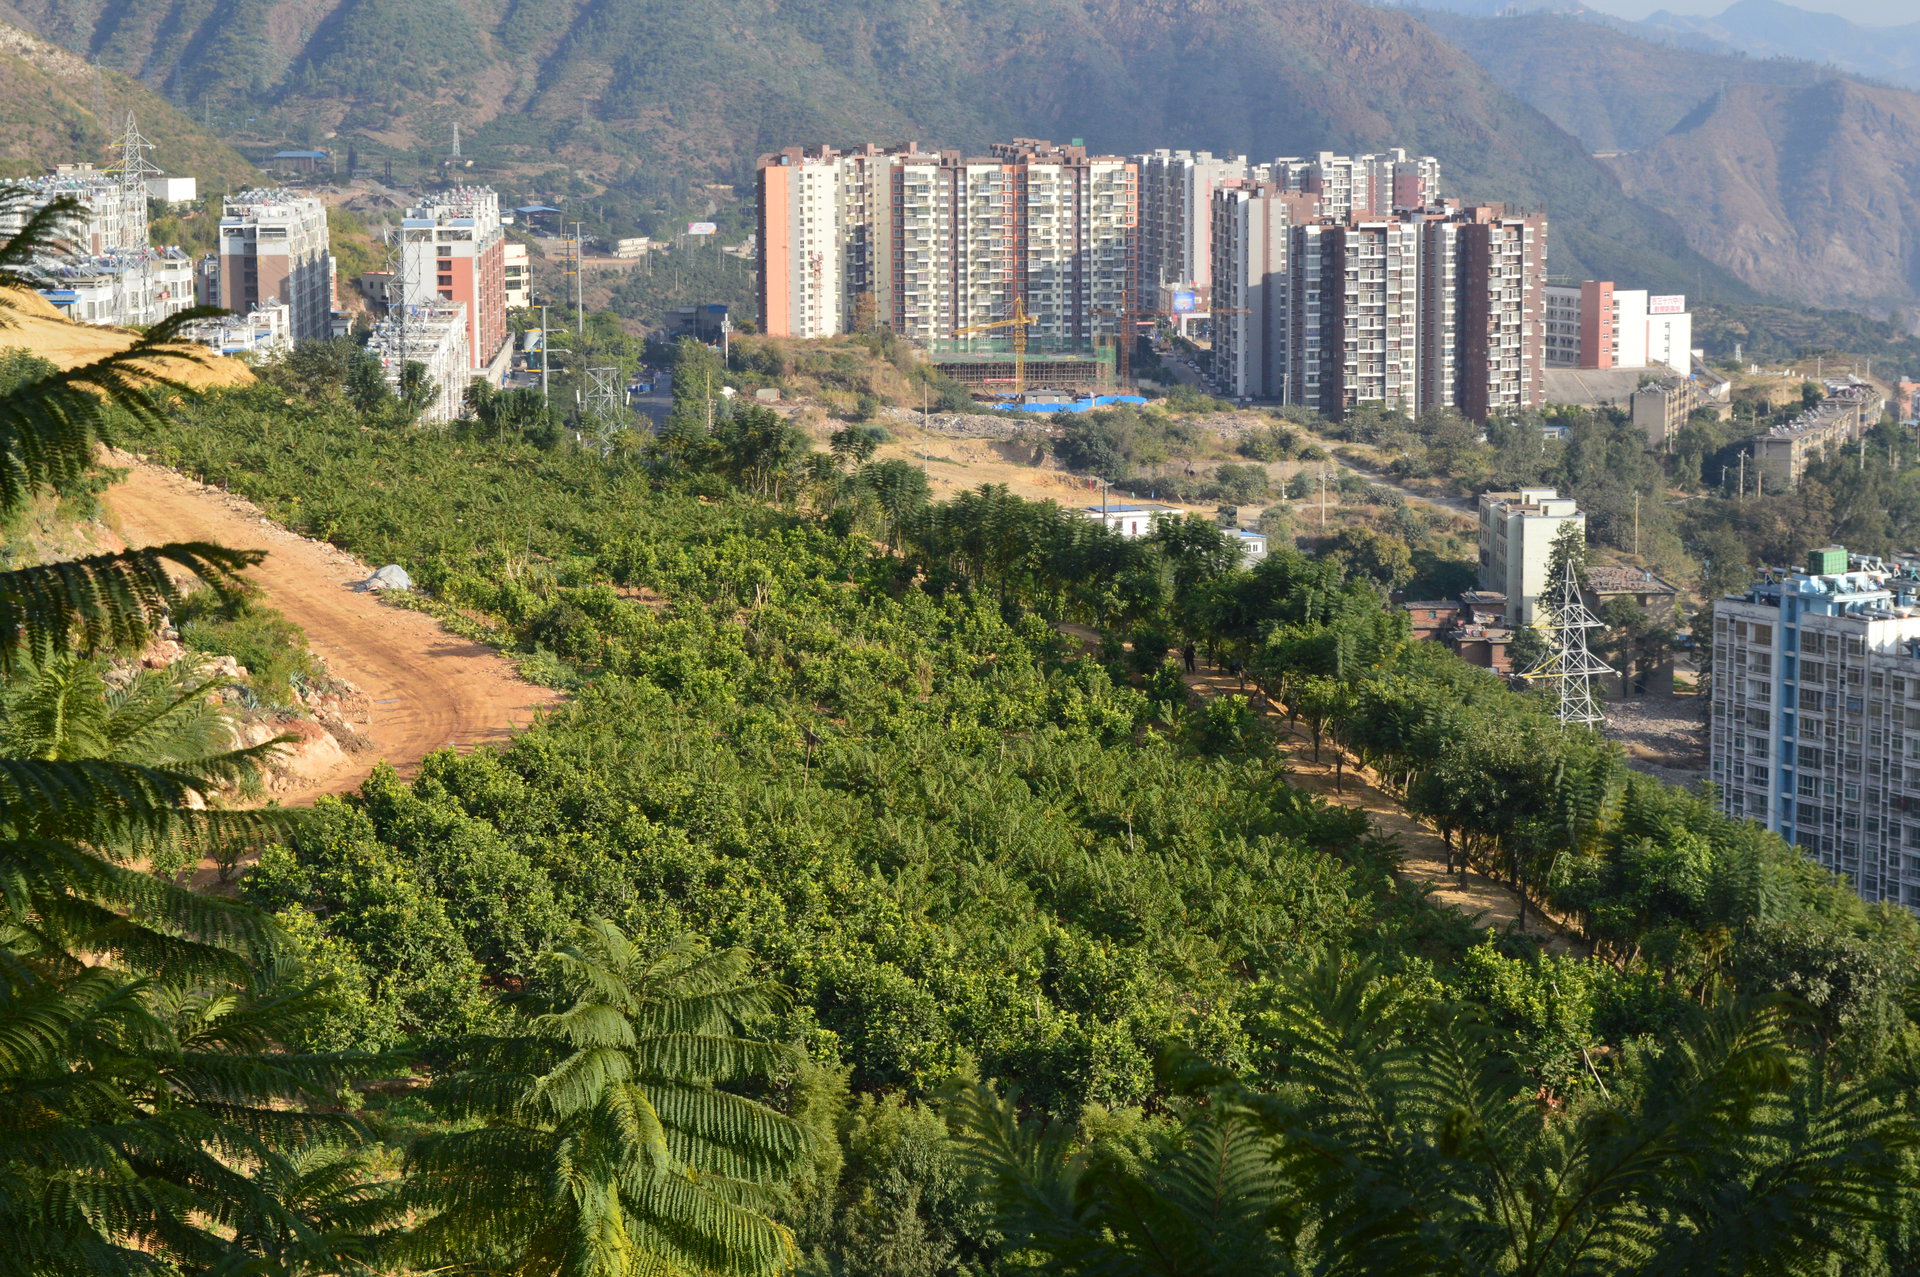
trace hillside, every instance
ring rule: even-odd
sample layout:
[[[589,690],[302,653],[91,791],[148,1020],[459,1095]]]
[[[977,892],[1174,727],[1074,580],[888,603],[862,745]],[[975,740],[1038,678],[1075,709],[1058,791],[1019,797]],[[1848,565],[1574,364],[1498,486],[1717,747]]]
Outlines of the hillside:
[[[1849,72],[1920,89],[1920,21],[1893,26],[1867,26],[1834,14],[1814,12],[1776,0],[1739,0],[1715,17],[1658,12],[1633,27],[1652,38],[1684,41],[1697,47],[1714,47],[1758,57],[1791,57],[1829,64]]]
[[[1824,305],[1911,307],[1920,290],[1920,95],[1838,79],[1807,87],[1736,85],[1713,97],[1658,143],[1612,161],[1627,188],[1676,215],[1694,245],[1762,290]]]
[[[1629,151],[1657,142],[1725,84],[1811,85],[1836,76],[1833,70],[1788,57],[1752,58],[1650,41],[1620,29],[1568,15],[1539,13],[1502,18],[1477,18],[1430,8],[1419,13],[1423,21],[1480,65],[1499,84],[1597,152]]]
[[[0,174],[20,175],[45,169],[53,163],[72,160],[103,162],[110,139],[122,130],[126,113],[132,110],[145,134],[157,144],[152,159],[166,172],[197,176],[209,186],[238,186],[259,176],[236,151],[206,134],[169,102],[139,82],[97,68],[16,28],[0,23]]]
[[[73,368],[127,349],[136,337],[129,329],[71,322],[39,295],[19,289],[0,289],[0,350],[23,349],[63,370]],[[255,376],[246,364],[237,359],[219,356],[201,347],[186,347],[188,362],[169,362],[164,372],[173,381],[199,389],[252,385]]]
[[[137,0],[107,7],[90,0],[13,0],[13,9],[44,35],[146,80],[196,111],[242,104],[260,113],[255,136],[397,149],[418,160],[442,151],[457,120],[466,154],[500,175],[577,199],[576,171],[612,185],[636,214],[696,197],[703,180],[743,185],[756,153],[796,142],[904,138],[968,147],[1013,134],[1082,137],[1101,150],[1179,145],[1267,154],[1398,143],[1442,155],[1456,190],[1545,207],[1556,216],[1555,269],[1716,280],[1666,215],[1625,198],[1581,143],[1503,91],[1488,75],[1411,16],[1342,0],[1173,0],[1148,6],[1120,0],[867,0],[851,6],[742,0],[556,0],[540,6],[463,4],[452,0]]]

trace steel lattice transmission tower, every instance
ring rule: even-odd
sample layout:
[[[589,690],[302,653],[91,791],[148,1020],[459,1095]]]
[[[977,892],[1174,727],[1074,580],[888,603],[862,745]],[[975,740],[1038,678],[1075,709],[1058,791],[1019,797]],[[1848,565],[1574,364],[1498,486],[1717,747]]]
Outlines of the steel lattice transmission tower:
[[[147,209],[148,179],[162,177],[162,172],[148,157],[154,146],[139,133],[133,112],[129,110],[126,116],[124,132],[115,144],[119,156],[106,172],[116,178],[126,195],[126,206],[137,220],[138,234],[134,237],[142,247],[148,242]]]
[[[1550,594],[1540,600],[1547,613],[1546,635],[1552,646],[1548,655],[1520,676],[1528,680],[1554,683],[1558,692],[1557,718],[1561,723],[1597,727],[1604,724],[1604,717],[1593,694],[1592,678],[1616,672],[1589,652],[1587,631],[1605,626],[1583,602],[1573,561],[1567,561],[1562,579]]]
[[[595,438],[603,455],[610,451],[614,438],[631,424],[619,369],[612,367],[589,367],[587,371],[590,382],[582,409],[583,425]]]

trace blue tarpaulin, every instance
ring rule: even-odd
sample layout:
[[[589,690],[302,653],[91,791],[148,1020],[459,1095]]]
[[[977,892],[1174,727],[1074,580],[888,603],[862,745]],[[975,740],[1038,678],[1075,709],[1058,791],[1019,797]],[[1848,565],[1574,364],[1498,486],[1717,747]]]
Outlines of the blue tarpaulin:
[[[1032,413],[1083,413],[1098,408],[1120,404],[1143,405],[1148,402],[1145,397],[1137,395],[1107,395],[1063,402],[1018,404],[1010,403],[995,403],[987,406],[997,411],[1020,411]]]

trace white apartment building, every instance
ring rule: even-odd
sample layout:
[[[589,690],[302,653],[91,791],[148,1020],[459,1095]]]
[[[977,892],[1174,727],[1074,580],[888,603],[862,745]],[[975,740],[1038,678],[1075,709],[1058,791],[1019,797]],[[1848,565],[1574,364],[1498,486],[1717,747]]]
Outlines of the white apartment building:
[[[1666,368],[1684,375],[1691,369],[1692,319],[1682,295],[1651,295],[1645,290],[1617,289],[1611,281],[1586,281],[1579,283],[1549,282],[1545,289],[1546,349],[1548,366],[1593,369]]]
[[[25,216],[62,197],[77,200],[82,208],[75,221],[62,229],[75,255],[86,256],[143,250],[148,247],[147,193],[144,180],[125,182],[117,175],[95,169],[91,164],[58,165],[54,174],[8,181],[25,193],[24,210],[0,220],[0,232],[13,233],[23,224]]]
[[[420,418],[426,422],[448,423],[463,414],[466,388],[473,378],[468,341],[470,326],[464,303],[436,299],[394,310],[376,326],[367,344],[367,353],[379,360],[388,385],[398,395],[404,366],[410,362],[424,365],[429,383],[438,391]]]
[[[1253,171],[1252,179],[1270,181],[1286,190],[1315,195],[1321,200],[1323,212],[1329,217],[1385,217],[1395,212],[1424,208],[1440,199],[1440,172],[1438,160],[1430,156],[1411,156],[1402,148],[1350,157],[1323,151],[1310,158],[1282,156]]]
[[[289,331],[289,308],[282,303],[259,308],[245,316],[228,315],[194,322],[185,330],[184,339],[204,346],[222,355],[238,357],[264,354],[292,346]]]
[[[505,304],[508,309],[523,309],[531,306],[531,279],[529,249],[524,243],[508,241],[503,249]]]
[[[237,314],[246,314],[261,306],[287,305],[290,333],[293,342],[331,338],[334,289],[334,270],[325,207],[318,199],[275,188],[256,188],[225,199],[220,229],[218,305]]]
[[[1479,497],[1479,588],[1506,595],[1508,623],[1516,627],[1531,624],[1540,596],[1548,590],[1547,571],[1554,541],[1563,526],[1573,524],[1585,535],[1585,518],[1572,498],[1560,498],[1554,488],[1523,488],[1516,492],[1487,492]]]
[[[1747,591],[1715,602],[1709,770],[1727,815],[1754,819],[1805,849],[1822,865],[1848,876],[1863,898],[1920,908],[1920,566],[1848,554],[1838,546],[1814,551],[1805,570],[1758,582]]]
[[[59,198],[74,198],[82,208],[62,231],[71,251],[38,255],[29,267],[41,296],[77,322],[146,328],[194,305],[193,265],[177,247],[153,248],[148,244],[147,182],[139,177],[129,181],[86,164],[60,166],[55,173],[14,183],[26,193],[22,205],[0,219],[0,233],[16,232],[30,214]]]
[[[1290,299],[1288,259],[1294,225],[1317,218],[1318,204],[1312,196],[1280,192],[1270,185],[1240,184],[1218,188],[1212,201],[1210,243],[1213,256],[1213,378],[1234,397],[1296,401],[1290,393]]]
[[[1138,172],[1139,236],[1138,270],[1134,293],[1137,308],[1158,309],[1164,290],[1194,292],[1199,311],[1204,312],[1212,273],[1212,191],[1228,182],[1244,182],[1250,174],[1247,159],[1235,156],[1217,157],[1209,152],[1162,149],[1133,157]]]
[[[850,157],[826,148],[812,155],[798,149],[762,159],[759,171],[759,241],[763,246],[760,275],[762,328],[767,334],[814,338],[851,331],[850,296],[843,270],[848,250],[843,221],[844,189],[860,167],[849,163]]]
[[[144,247],[73,257],[48,257],[35,264],[42,296],[71,319],[81,322],[126,327],[149,327],[195,305],[194,262],[179,248],[153,249]]]
[[[821,338],[877,322],[923,342],[950,339],[962,328],[1009,319],[1017,296],[1035,321],[1027,329],[1030,342],[1081,344],[1118,329],[1134,280],[1138,197],[1133,161],[1028,138],[993,146],[987,158],[921,151],[913,144],[888,152],[870,146],[850,153],[796,148],[761,158],[757,175],[762,328],[770,334]]]

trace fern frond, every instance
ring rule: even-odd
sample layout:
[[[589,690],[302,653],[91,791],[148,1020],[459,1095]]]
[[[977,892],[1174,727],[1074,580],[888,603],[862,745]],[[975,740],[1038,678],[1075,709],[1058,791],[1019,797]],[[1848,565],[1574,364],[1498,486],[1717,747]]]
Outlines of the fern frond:
[[[239,588],[235,573],[263,561],[263,552],[232,550],[202,542],[187,541],[0,572],[0,673],[11,671],[22,659],[43,660],[60,651],[94,652],[136,646],[149,635],[160,617],[178,605],[184,595],[180,577],[186,573],[225,593]]]

